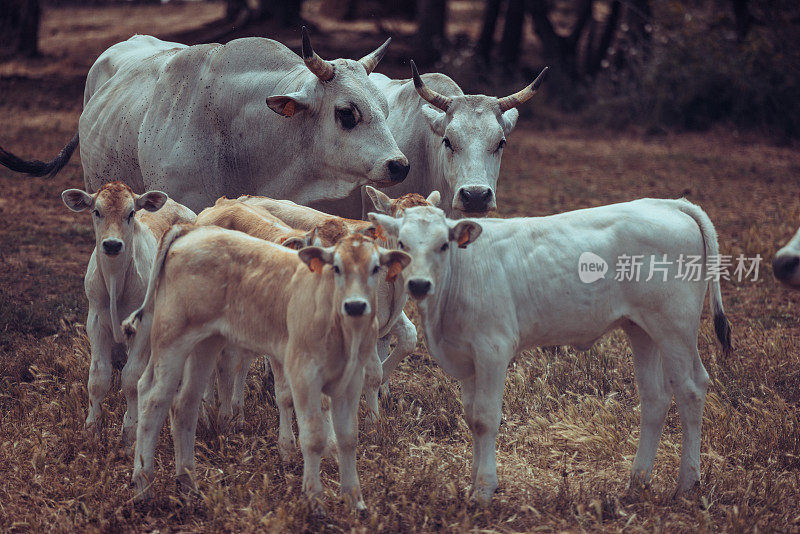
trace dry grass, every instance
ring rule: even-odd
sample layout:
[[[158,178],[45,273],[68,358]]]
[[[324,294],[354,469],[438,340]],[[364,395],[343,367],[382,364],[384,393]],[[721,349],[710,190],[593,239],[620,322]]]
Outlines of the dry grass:
[[[723,283],[723,297],[734,328],[735,353],[722,359],[707,317],[700,332],[700,353],[713,379],[705,412],[702,454],[703,488],[693,499],[670,499],[680,454],[680,428],[674,409],[668,417],[651,490],[641,497],[625,497],[627,472],[635,452],[639,415],[628,345],[621,333],[612,334],[587,353],[561,348],[538,349],[521,355],[509,370],[498,450],[500,488],[490,510],[476,509],[466,501],[471,448],[455,384],[428,357],[423,343],[391,379],[392,401],[376,427],[362,426],[358,467],[370,513],[365,519],[351,516],[335,496],[337,472],[334,462],[324,461],[323,481],[330,494],[328,519],[314,520],[299,497],[301,467],[282,470],[277,452],[277,411],[262,371],[255,368],[248,381],[246,422],[239,433],[221,437],[212,429],[201,429],[196,449],[201,497],[182,504],[174,496],[172,444],[165,428],[157,450],[156,503],[135,509],[129,485],[132,464],[115,447],[124,406],[120,393],[110,396],[100,438],[84,432],[89,346],[81,325],[86,311],[81,275],[93,243],[88,219],[72,214],[60,203],[59,191],[83,183],[77,157],[55,180],[25,179],[0,169],[0,351],[0,530],[7,530],[358,531],[531,531],[535,530],[800,531],[800,364],[797,309],[800,295],[780,288],[767,270],[758,283]],[[723,253],[771,256],[800,223],[800,154],[792,150],[739,141],[723,133],[645,139],[568,130],[536,131],[529,120],[510,136],[500,181],[501,213],[536,215],[636,198],[686,196],[705,208],[718,227]],[[77,126],[81,88],[56,86],[27,78],[0,78],[2,144],[32,157],[55,155]],[[129,27],[138,10],[125,8]],[[61,12],[61,24],[78,21]]]

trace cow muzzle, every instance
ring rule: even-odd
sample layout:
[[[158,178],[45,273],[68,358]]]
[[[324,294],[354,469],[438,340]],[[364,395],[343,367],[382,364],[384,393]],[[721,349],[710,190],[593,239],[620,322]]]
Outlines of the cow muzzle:
[[[118,239],[114,238],[109,238],[102,241],[102,249],[105,254],[109,256],[116,256],[120,254],[124,249],[124,242]]]
[[[344,314],[350,317],[361,317],[370,313],[370,309],[369,302],[363,299],[349,299],[343,303],[343,310]]]
[[[792,254],[778,254],[773,261],[773,271],[776,278],[777,279],[785,284],[796,287],[796,286],[800,286],[800,280],[797,279],[798,271],[798,267],[800,267],[800,255]]]
[[[494,193],[491,187],[484,186],[466,186],[459,189],[454,200],[454,208],[465,213],[470,215],[475,214],[480,215],[488,213],[491,210],[496,208],[496,202]]]
[[[407,284],[408,291],[411,296],[416,299],[421,299],[427,296],[431,292],[432,288],[432,282],[428,280],[416,278],[414,279],[410,279]]]

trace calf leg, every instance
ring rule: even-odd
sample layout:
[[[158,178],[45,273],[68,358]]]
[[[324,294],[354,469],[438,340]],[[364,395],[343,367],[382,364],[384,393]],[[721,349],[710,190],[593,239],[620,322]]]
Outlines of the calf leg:
[[[370,423],[375,423],[380,414],[379,409],[379,405],[378,394],[382,379],[382,369],[380,359],[376,350],[373,356],[369,359],[365,366],[364,392],[369,410],[368,419]]]
[[[417,329],[403,311],[389,333],[397,337],[397,344],[383,363],[383,377],[384,383],[388,378],[389,374],[395,369],[404,358],[415,350],[417,342]]]
[[[346,391],[339,397],[331,398],[331,411],[338,449],[338,460],[340,475],[340,493],[351,506],[360,512],[366,510],[358,478],[356,466],[356,450],[358,435],[358,405],[364,379],[364,372],[357,372],[351,381]]]
[[[276,403],[279,411],[279,426],[278,447],[281,458],[284,463],[290,463],[296,451],[296,442],[292,425],[293,413],[293,408],[292,393],[285,375],[283,365],[275,358],[267,359],[273,371]]]
[[[474,413],[475,379],[474,375],[466,379],[460,381],[461,387],[461,398],[465,419],[470,432],[474,434],[474,421],[473,417]],[[475,486],[477,473],[478,461],[480,456],[479,445],[479,441],[475,439],[472,440],[473,454],[471,468],[471,477],[470,482],[473,489]]]
[[[218,392],[220,400],[220,407],[218,417],[218,423],[221,430],[226,431],[234,420],[241,415],[247,373],[249,369],[250,360],[256,355],[251,352],[230,346],[226,346],[217,364],[218,384]]]
[[[150,355],[150,331],[152,323],[152,314],[145,313],[141,321],[141,325],[131,344],[127,361],[122,371],[121,381],[123,392],[126,398],[127,406],[123,421],[121,440],[121,446],[130,452],[136,436],[136,425],[138,418],[138,403],[137,384],[148,362]]]
[[[134,461],[133,481],[135,488],[135,499],[140,500],[148,500],[150,496],[150,486],[153,475],[153,461],[154,451],[158,436],[181,380],[185,363],[192,346],[187,340],[179,338],[171,343],[153,347],[151,357],[138,384],[139,419],[137,427]]]
[[[665,379],[662,367],[662,358],[656,345],[645,331],[633,324],[624,328],[631,342],[636,382],[641,406],[640,436],[636,454],[631,470],[630,490],[649,483],[659,442],[663,429],[664,423],[671,401],[671,394],[669,384]]]
[[[497,365],[497,360],[491,365],[493,359],[487,358],[486,365],[475,366],[475,386],[473,406],[472,425],[473,440],[477,443],[477,447],[473,446],[473,450],[478,453],[477,459],[473,457],[473,462],[477,464],[477,469],[473,469],[475,473],[472,491],[472,498],[482,506],[488,506],[498,484],[496,461],[496,441],[501,420],[506,366]]]
[[[85,423],[87,428],[94,428],[102,412],[102,403],[110,388],[112,371],[111,358],[113,342],[113,336],[110,328],[101,322],[98,312],[90,308],[87,331],[90,342],[91,359],[87,389],[89,397],[88,415]]]
[[[171,417],[171,428],[175,457],[175,471],[178,485],[192,490],[196,489],[195,480],[195,467],[194,448],[199,409],[203,393],[214,372],[214,365],[224,344],[224,340],[219,337],[213,337],[205,340],[197,345],[186,360],[182,375],[180,389],[172,404]]]

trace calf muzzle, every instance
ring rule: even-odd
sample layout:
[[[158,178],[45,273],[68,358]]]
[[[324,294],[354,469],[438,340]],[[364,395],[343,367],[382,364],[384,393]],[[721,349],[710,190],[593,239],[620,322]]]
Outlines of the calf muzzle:
[[[115,256],[119,254],[123,250],[124,244],[121,240],[117,239],[107,239],[102,242],[102,246],[103,252],[107,255],[111,256]]]
[[[777,279],[783,282],[789,282],[795,275],[800,265],[800,256],[796,255],[789,254],[785,255],[776,256],[773,261],[773,271],[776,278]]]

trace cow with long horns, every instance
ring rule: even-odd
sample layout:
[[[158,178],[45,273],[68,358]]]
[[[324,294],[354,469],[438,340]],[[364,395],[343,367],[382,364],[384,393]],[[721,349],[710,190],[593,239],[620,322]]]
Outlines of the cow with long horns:
[[[307,205],[344,198],[366,184],[385,186],[402,182],[409,170],[408,160],[399,149],[387,125],[388,101],[368,75],[383,57],[390,40],[358,61],[346,59],[325,61],[315,53],[304,28],[301,58],[279,42],[263,38],[236,39],[226,44],[183,45],[139,35],[108,48],[89,69],[78,133],[53,161],[25,161],[0,148],[0,163],[14,170],[38,176],[56,173],[66,164],[79,141],[86,189],[95,192],[110,177],[120,177],[135,191],[158,189],[196,211],[213,204],[218,197],[255,194],[288,199]],[[324,204],[330,212],[340,213],[334,204]]]

